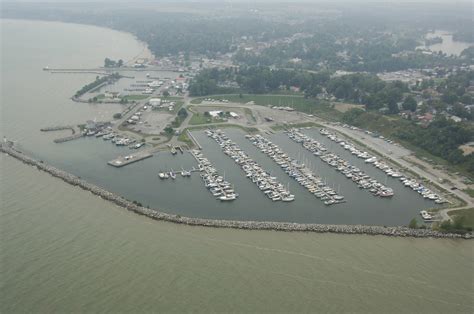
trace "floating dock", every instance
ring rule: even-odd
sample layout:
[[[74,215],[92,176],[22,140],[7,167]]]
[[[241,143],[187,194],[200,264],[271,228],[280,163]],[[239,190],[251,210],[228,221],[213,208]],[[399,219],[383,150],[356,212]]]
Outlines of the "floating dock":
[[[125,156],[120,156],[117,158],[106,163],[110,165],[119,168],[130,164],[153,156],[154,155],[148,152],[138,152]]]

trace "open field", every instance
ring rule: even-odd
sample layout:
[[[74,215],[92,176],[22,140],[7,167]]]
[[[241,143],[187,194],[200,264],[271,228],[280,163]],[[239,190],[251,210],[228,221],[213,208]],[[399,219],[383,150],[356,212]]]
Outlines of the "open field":
[[[201,113],[197,112],[198,113],[194,113],[189,122],[189,125],[197,125],[213,123],[219,123],[224,122],[227,120],[216,118],[208,117]]]
[[[365,107],[364,105],[354,104],[337,102],[333,102],[334,106],[334,109],[343,113],[351,109],[357,108],[358,109],[364,109]]]
[[[151,96],[147,95],[136,94],[134,95],[127,95],[122,97],[122,99],[126,99],[128,101],[132,101],[143,100],[148,98]]]
[[[466,227],[469,227],[474,228],[474,208],[467,208],[469,209],[465,209],[454,211],[448,212],[449,215],[454,218],[457,217],[462,217],[463,221],[463,225]]]
[[[299,95],[281,95],[273,94],[257,95],[243,94],[242,96],[235,94],[229,95],[216,95],[205,97],[196,98],[191,101],[192,104],[201,104],[206,98],[223,100],[224,99],[234,103],[254,104],[264,106],[277,106],[290,107],[298,111],[319,116],[322,118],[332,121],[337,121],[342,117],[342,113],[334,109],[329,103],[313,99],[309,99]]]
[[[462,190],[467,193],[469,196],[474,198],[474,189],[471,189],[470,188]]]

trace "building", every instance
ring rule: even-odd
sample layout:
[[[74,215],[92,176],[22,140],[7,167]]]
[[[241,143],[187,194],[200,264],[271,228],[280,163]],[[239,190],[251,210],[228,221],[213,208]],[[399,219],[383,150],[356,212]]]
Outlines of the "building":
[[[223,112],[221,111],[215,110],[213,111],[209,111],[210,116],[214,118],[218,118]]]
[[[109,91],[105,91],[104,94],[105,97],[107,98],[116,99],[120,97],[120,92]]]
[[[151,98],[149,101],[150,106],[155,107],[160,107],[161,105],[161,99],[159,98]]]

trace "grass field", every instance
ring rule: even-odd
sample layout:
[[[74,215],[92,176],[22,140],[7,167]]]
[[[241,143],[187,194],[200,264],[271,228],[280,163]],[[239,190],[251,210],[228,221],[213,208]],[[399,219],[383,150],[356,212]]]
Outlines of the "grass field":
[[[342,116],[342,112],[335,110],[329,103],[319,100],[306,98],[300,95],[279,95],[275,94],[257,95],[243,94],[242,96],[235,94],[230,95],[217,95],[193,99],[190,103],[199,104],[206,98],[217,99],[225,99],[230,102],[241,103],[247,103],[252,102],[257,105],[266,106],[282,106],[294,108],[295,110],[316,115],[328,120],[335,121],[339,121]]]
[[[198,113],[194,113],[189,122],[189,125],[199,125],[203,124],[216,123],[225,122],[225,120],[216,118],[208,117],[204,116],[204,114]]]
[[[467,193],[469,196],[474,198],[474,189],[464,189],[463,191]]]
[[[462,217],[463,221],[463,224],[465,227],[469,227],[474,228],[474,208],[470,208],[461,210],[457,211],[452,211],[447,213],[452,217]]]
[[[301,123],[289,124],[285,125],[279,124],[271,127],[272,130],[276,131],[283,130],[289,128],[296,128],[315,127],[323,127],[320,124],[312,122],[303,122],[305,123]]]

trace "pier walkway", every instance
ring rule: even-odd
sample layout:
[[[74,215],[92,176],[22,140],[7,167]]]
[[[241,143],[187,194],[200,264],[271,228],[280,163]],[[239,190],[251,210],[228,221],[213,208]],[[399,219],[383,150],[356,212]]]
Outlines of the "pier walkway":
[[[108,161],[107,163],[112,166],[119,168],[130,164],[144,159],[152,157],[154,155],[151,153],[146,151],[142,151],[130,155],[124,156],[120,156],[115,159]]]

